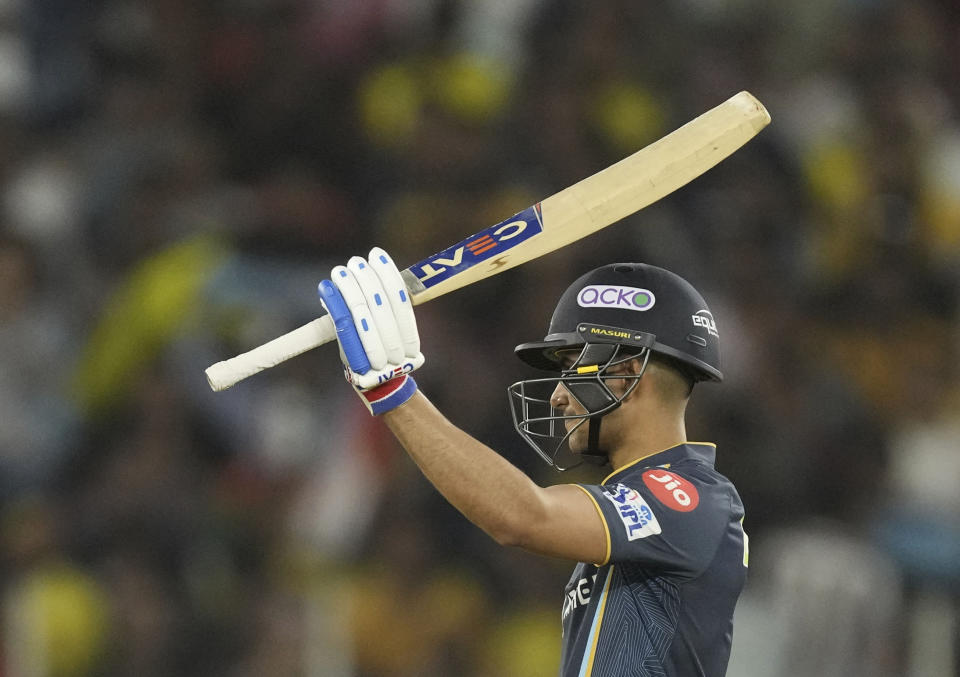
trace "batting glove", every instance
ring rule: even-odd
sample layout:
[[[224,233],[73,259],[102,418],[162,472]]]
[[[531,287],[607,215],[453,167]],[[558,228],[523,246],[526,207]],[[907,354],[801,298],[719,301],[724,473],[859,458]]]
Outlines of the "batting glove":
[[[331,279],[321,281],[318,288],[321,303],[330,315],[335,327],[346,378],[351,382],[373,415],[382,415],[410,399],[417,389],[416,383],[409,374],[424,363],[412,304],[399,271],[385,251],[375,247],[370,252],[367,260],[357,256],[350,259],[346,266],[335,266],[331,272]]]

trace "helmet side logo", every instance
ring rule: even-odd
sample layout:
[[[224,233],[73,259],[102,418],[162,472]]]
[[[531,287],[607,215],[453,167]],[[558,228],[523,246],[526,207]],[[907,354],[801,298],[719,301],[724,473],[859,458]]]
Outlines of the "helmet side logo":
[[[589,285],[580,290],[577,297],[578,305],[582,307],[595,307],[614,308],[638,311],[646,311],[653,307],[656,301],[655,295],[650,290],[630,287],[607,285]]]
[[[691,316],[694,326],[706,329],[709,334],[714,337],[719,338],[719,336],[713,316],[709,310],[701,310]]]

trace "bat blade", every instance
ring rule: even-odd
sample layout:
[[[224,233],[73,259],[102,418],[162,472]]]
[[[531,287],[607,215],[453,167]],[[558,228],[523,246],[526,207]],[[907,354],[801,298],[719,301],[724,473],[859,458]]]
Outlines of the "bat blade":
[[[528,208],[519,213],[405,269],[402,273],[413,303],[419,304],[542,256],[604,228],[644,208],[692,181],[744,145],[770,123],[770,116],[762,104],[745,90],[634,154]],[[223,390],[252,375],[336,338],[331,322],[326,315],[260,347],[207,368],[208,382],[214,391]]]

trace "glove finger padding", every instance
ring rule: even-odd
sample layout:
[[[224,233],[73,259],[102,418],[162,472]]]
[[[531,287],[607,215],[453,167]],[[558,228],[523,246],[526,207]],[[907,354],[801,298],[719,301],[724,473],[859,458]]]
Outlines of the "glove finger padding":
[[[357,373],[366,373],[370,371],[371,367],[348,307],[338,288],[329,280],[322,280],[317,287],[321,302],[333,321],[342,356],[345,360],[345,367]]]
[[[346,266],[337,266],[331,272],[332,281],[324,279],[318,287],[321,302],[330,314],[335,327],[347,378],[355,385],[369,410],[376,415],[386,412],[409,399],[416,390],[416,383],[407,375],[426,361],[419,349],[419,337],[411,302],[399,271],[383,249],[373,248],[370,263],[359,257],[353,257]]]
[[[376,324],[367,302],[367,297],[353,273],[345,266],[336,266],[331,272],[331,279],[341,293],[349,312],[371,368],[375,370],[382,370],[387,363],[387,356],[381,336],[381,330]]]
[[[379,247],[374,247],[369,254],[369,264],[380,280],[393,313],[403,346],[405,358],[414,358],[420,355],[420,341],[411,300],[399,271],[387,253]]]
[[[412,358],[406,358],[402,364],[388,363],[378,370],[372,368],[366,354],[354,320],[338,287],[328,280],[323,280],[318,287],[322,303],[329,312],[337,330],[337,338],[346,378],[361,391],[371,391],[382,385],[407,374],[420,367],[425,361],[421,353]]]
[[[378,275],[363,257],[355,256],[349,260],[347,267],[356,280],[365,298],[367,307],[379,334],[385,353],[385,363],[402,364],[404,360],[404,348],[399,331],[390,302]],[[377,364],[371,358],[371,366],[375,369],[382,368],[383,364]]]

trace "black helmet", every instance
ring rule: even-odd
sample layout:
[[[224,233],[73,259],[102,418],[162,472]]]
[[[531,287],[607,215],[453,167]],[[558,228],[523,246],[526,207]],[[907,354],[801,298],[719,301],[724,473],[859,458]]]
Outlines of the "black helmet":
[[[535,367],[551,371],[558,371],[557,350],[578,347],[594,341],[605,343],[619,342],[640,347],[634,334],[653,335],[651,351],[681,362],[694,380],[722,381],[722,374],[719,368],[719,338],[714,319],[702,296],[684,279],[668,270],[641,263],[616,263],[592,270],[578,279],[566,290],[556,306],[547,335],[543,341],[522,344],[514,350],[522,360]],[[618,330],[623,336],[605,331],[602,328]],[[590,325],[601,328],[590,330]]]
[[[642,263],[616,263],[597,268],[580,277],[564,293],[557,304],[545,340],[520,345],[514,350],[522,360],[535,367],[560,373],[559,377],[520,381],[508,388],[515,427],[523,438],[551,465],[565,469],[557,460],[561,448],[576,428],[567,431],[562,422],[571,418],[580,419],[576,427],[591,419],[589,446],[581,459],[605,463],[607,454],[598,447],[600,419],[620,405],[641,377],[652,354],[662,357],[691,381],[723,380],[719,365],[719,338],[714,318],[702,297],[695,288],[678,275],[664,269]],[[626,392],[618,396],[607,387],[606,380],[614,377],[605,373],[614,365],[630,359],[642,359],[643,366]],[[546,393],[560,381],[587,412],[586,416],[565,417],[552,408]],[[566,367],[561,359],[560,351],[577,353],[577,359]],[[544,449],[544,439],[554,440],[557,444],[551,452]],[[539,408],[543,415],[533,413]]]

